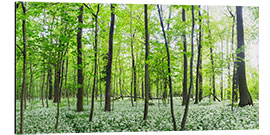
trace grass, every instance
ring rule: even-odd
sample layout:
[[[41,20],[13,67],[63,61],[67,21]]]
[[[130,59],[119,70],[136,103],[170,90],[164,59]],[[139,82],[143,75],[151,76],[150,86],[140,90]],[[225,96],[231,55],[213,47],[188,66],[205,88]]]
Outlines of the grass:
[[[71,99],[71,109],[67,109],[67,103],[66,99],[62,99],[61,103],[59,124],[58,131],[60,133],[106,132],[122,132],[127,131],[131,132],[150,131],[173,131],[169,104],[164,105],[156,100],[152,102],[156,105],[149,106],[149,111],[147,121],[145,124],[143,120],[144,101],[140,100],[134,104],[134,107],[131,106],[130,99],[118,100],[114,102],[114,107],[112,112],[104,112],[104,103],[101,107],[99,102],[95,102],[95,109],[92,123],[89,123],[90,103],[91,103],[89,98],[89,105],[86,105],[86,100],[84,100],[84,112],[76,112],[76,98]],[[231,110],[230,101],[214,102],[208,100],[204,100],[198,104],[194,105],[192,100],[190,105],[189,112],[186,124],[185,130],[190,130],[194,131],[201,130],[231,130],[254,129],[259,129],[259,106],[258,102],[255,102],[254,106],[238,107],[234,107],[233,113]],[[29,106],[24,114],[24,133],[55,133],[56,109],[57,104],[56,104],[49,100],[49,108],[43,107],[40,100],[34,100],[32,104],[33,107],[31,111]],[[178,131],[180,128],[181,122],[184,111],[184,107],[181,104],[182,99],[176,98],[174,100],[174,108]],[[19,133],[20,123],[20,102],[16,100],[16,133]]]

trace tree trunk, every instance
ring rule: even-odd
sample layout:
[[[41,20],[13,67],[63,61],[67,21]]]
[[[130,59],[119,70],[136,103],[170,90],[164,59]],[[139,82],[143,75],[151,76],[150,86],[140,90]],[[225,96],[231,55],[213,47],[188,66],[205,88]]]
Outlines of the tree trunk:
[[[97,52],[98,36],[98,16],[100,5],[98,4],[97,10],[95,18],[95,44],[94,48],[95,52],[95,63],[94,74],[93,89],[92,89],[91,108],[89,119],[89,122],[91,122],[93,117],[94,107],[94,99],[96,87],[97,77]]]
[[[30,107],[32,111],[33,94],[33,86],[32,88],[33,84],[33,76],[32,63],[31,56],[30,58],[30,81],[29,86],[30,84],[29,89],[29,97]]]
[[[190,67],[190,83],[188,95],[187,102],[185,106],[185,109],[181,124],[181,129],[179,130],[183,131],[185,127],[187,117],[188,113],[189,104],[189,100],[193,85],[193,74],[192,70],[193,64],[193,42],[194,26],[194,6],[192,6],[192,26],[191,41],[191,52]]]
[[[173,124],[173,128],[176,132],[177,129],[176,128],[176,122],[174,114],[173,105],[173,95],[172,86],[171,73],[170,54],[169,50],[169,46],[167,42],[167,39],[163,24],[163,21],[159,7],[159,5],[157,5],[158,10],[159,14],[159,17],[162,30],[164,39],[165,40],[165,44],[167,53],[168,71],[169,84],[170,92],[170,104],[172,119]]]
[[[133,99],[132,95],[133,85],[133,73],[131,79],[130,85],[131,83],[130,87],[131,86],[130,94],[130,98],[132,107],[134,106],[133,101],[132,97]]]
[[[45,69],[43,72],[43,79],[41,89],[41,95],[42,105],[44,108],[44,101],[43,96],[43,92],[45,80]]]
[[[193,104],[198,104],[199,98],[199,91],[202,91],[201,81],[200,83],[202,77],[201,72],[201,48],[202,48],[201,43],[201,33],[202,29],[201,26],[201,22],[202,22],[200,18],[201,17],[201,13],[199,8],[199,35],[198,50],[197,64],[196,79],[196,90],[195,99],[195,103]],[[199,7],[200,9],[200,6]]]
[[[54,87],[54,101],[52,102],[57,103],[58,102],[57,99],[58,101],[58,97],[59,85],[59,72],[60,74],[59,69],[59,64],[58,62],[55,66],[55,72]]]
[[[52,72],[51,67],[50,65],[48,71],[48,75],[49,89],[49,98],[50,100],[53,99],[52,96],[53,91],[52,80]]]
[[[143,82],[144,82],[142,77],[142,82],[141,86],[142,92],[142,98],[144,98],[144,86]]]
[[[182,98],[183,96],[182,101],[182,105],[185,105],[187,100],[187,67],[188,69],[187,64],[187,58],[186,53],[187,53],[186,38],[186,34],[185,29],[182,35],[183,41],[183,48],[184,46],[183,51],[184,52],[183,55],[184,63],[183,68],[184,66],[183,82],[183,89]],[[182,11],[182,22],[186,23],[185,22],[185,10],[183,6]]]
[[[66,60],[66,65],[65,78],[65,86],[67,99],[68,105],[68,109],[70,109],[70,105],[69,94],[69,86],[67,84],[68,70],[68,60],[69,62],[68,58],[68,56]]]
[[[78,68],[77,72],[78,72],[77,76],[78,80],[76,81],[78,81],[78,85],[80,86],[78,86],[77,99],[77,112],[83,111],[83,77],[82,60],[82,40],[81,42],[82,38],[82,27],[80,26],[78,27],[77,40],[77,53],[78,51],[77,62]],[[80,8],[80,15],[78,16],[78,20],[79,24],[83,24],[83,6],[84,8],[83,4]]]
[[[107,71],[106,82],[105,99],[105,111],[111,111],[111,70],[113,54],[113,41],[114,29],[115,17],[114,10],[115,8],[113,4],[111,4],[111,20],[110,25],[109,42],[109,49],[108,58]]]
[[[251,96],[248,90],[246,79],[245,61],[245,54],[244,37],[243,19],[242,14],[242,6],[237,6],[236,8],[237,26],[237,51],[238,49],[239,53],[237,53],[237,74],[239,82],[239,87],[240,99],[239,106],[242,107],[248,105],[253,105],[252,97]]]
[[[222,95],[224,95],[223,84],[223,41],[221,41],[221,50],[220,48],[222,55],[221,53],[222,57],[221,55],[222,62],[220,63],[222,64],[221,71],[221,80],[220,84],[221,94],[221,99],[222,101],[224,96]],[[221,40],[222,40],[222,39],[221,38]]]
[[[21,96],[20,113],[20,134],[23,134],[24,133],[23,129],[24,125],[24,96],[26,89],[26,74],[27,62],[26,60],[27,56],[26,35],[25,25],[26,21],[24,18],[22,21],[23,38],[23,47],[24,45],[23,54],[23,80],[22,85]],[[21,2],[21,4],[23,11],[24,17],[26,14],[26,9],[23,2]]]
[[[148,25],[148,19],[147,4],[144,4],[144,13],[145,29],[145,99],[144,112],[144,116],[143,120],[146,120],[147,119],[148,109],[148,103],[149,93],[148,95],[149,91],[149,80],[148,65],[149,67],[148,63],[149,47],[149,42]]]
[[[49,73],[47,74],[46,87],[46,93],[45,91],[46,95],[46,107],[48,108],[49,107],[48,102],[48,95],[49,81]]]
[[[136,103],[137,98],[136,85],[136,72],[135,61],[133,49],[133,38],[135,34],[135,32],[133,35],[132,28],[132,3],[130,6],[131,10],[130,8],[130,30],[131,44],[131,48],[132,62],[133,76],[133,82],[134,92],[133,90],[134,94],[134,100]]]
[[[120,65],[119,63],[120,72],[119,83],[120,91],[120,95],[123,101],[123,95],[121,82],[123,81],[121,80],[122,74],[122,70]]]
[[[213,53],[213,49],[214,48],[210,47],[210,58],[212,69],[212,75],[213,73],[212,78],[212,83],[213,95],[213,99],[215,102],[215,97],[216,93],[215,88],[215,73],[214,64]],[[209,41],[210,46],[212,43],[210,39],[211,39],[211,32],[210,28],[209,15],[209,10],[208,12],[208,20],[207,24],[208,22],[209,36],[208,34]]]

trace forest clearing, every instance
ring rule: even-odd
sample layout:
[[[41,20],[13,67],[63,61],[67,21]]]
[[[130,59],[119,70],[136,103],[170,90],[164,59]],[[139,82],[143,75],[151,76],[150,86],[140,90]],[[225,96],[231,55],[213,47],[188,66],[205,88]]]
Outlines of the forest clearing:
[[[19,134],[54,133],[122,132],[169,131],[231,130],[259,129],[259,7],[225,6],[187,5],[130,4],[73,3],[49,2],[15,2],[16,54],[15,68],[16,78],[15,98],[16,126],[15,133]]]

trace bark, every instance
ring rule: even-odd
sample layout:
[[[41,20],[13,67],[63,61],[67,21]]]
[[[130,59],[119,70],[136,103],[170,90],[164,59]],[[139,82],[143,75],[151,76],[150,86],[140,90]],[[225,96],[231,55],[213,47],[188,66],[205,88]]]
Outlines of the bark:
[[[31,57],[30,59],[30,81],[29,86],[30,84],[29,89],[29,97],[30,107],[32,111],[33,94],[33,86],[32,88],[33,84],[33,75],[32,62]]]
[[[58,130],[59,116],[60,114],[60,106],[61,92],[61,87],[60,87],[57,94],[57,99],[58,97],[57,102],[57,113],[56,120],[55,129],[57,133]],[[63,64],[62,62],[62,66],[63,67]],[[63,76],[60,77],[63,78]],[[64,69],[62,68],[62,70]]]
[[[230,12],[232,19],[233,17],[232,28],[232,38],[231,43],[232,41],[231,45],[232,43],[232,59],[234,62],[232,63],[234,63],[233,67],[233,71],[232,86],[232,104],[231,109],[233,112],[233,107],[234,101],[237,101],[237,94],[236,90],[238,89],[238,83],[237,79],[238,81],[236,74],[236,65],[235,67],[236,63],[235,59],[234,44],[234,37],[235,21],[235,16],[228,8],[229,14]]]
[[[215,74],[214,65],[213,54],[213,50],[211,46],[210,48],[210,57],[212,68],[212,74],[213,72],[212,79],[212,83],[213,95],[215,96],[216,95],[215,86]],[[214,102],[215,100],[215,98],[213,97]]]
[[[120,91],[120,95],[122,98],[123,101],[123,95],[121,81],[122,83],[121,77],[122,79],[122,69],[119,63],[120,72],[119,83]]]
[[[113,54],[113,41],[114,29],[115,17],[114,10],[115,8],[113,4],[111,4],[111,20],[110,25],[109,42],[109,49],[108,58],[107,71],[106,82],[105,99],[105,111],[109,111],[110,113],[111,109],[111,70]]]
[[[130,98],[132,107],[134,106],[133,101],[132,97],[133,98],[132,94],[133,88],[133,73],[131,79],[130,85],[131,83],[130,87],[131,86],[130,94]]]
[[[48,76],[49,90],[49,98],[51,101],[52,97],[53,90],[52,81],[52,71],[50,65],[48,71]]]
[[[45,80],[45,71],[43,71],[43,79],[41,89],[41,95],[42,105],[44,108],[44,103],[43,92]]]
[[[45,91],[46,95],[45,93],[46,99],[46,107],[48,108],[49,107],[48,102],[48,95],[49,81],[49,73],[47,74],[46,87],[46,93]]]
[[[94,45],[95,55],[94,53],[95,57],[95,62],[94,75],[93,88],[92,92],[91,105],[91,109],[89,119],[90,123],[92,121],[94,110],[94,96],[96,88],[97,76],[97,53],[98,37],[98,15],[100,7],[99,3],[97,9],[97,10],[95,18],[95,47]]]
[[[173,103],[173,95],[172,86],[171,71],[171,66],[170,61],[171,63],[170,57],[169,46],[167,42],[167,38],[165,30],[164,31],[163,21],[159,7],[159,5],[157,5],[158,10],[159,14],[159,17],[162,30],[164,39],[165,40],[165,44],[167,53],[167,57],[168,73],[169,82],[170,94],[170,104],[172,119],[173,124],[173,128],[176,132],[177,129],[176,128],[176,122],[174,114]]]
[[[242,13],[242,6],[237,6],[236,8],[237,26],[237,51],[238,49],[239,53],[237,53],[237,74],[239,82],[239,87],[240,99],[239,106],[242,107],[248,105],[253,105],[252,97],[251,96],[248,90],[246,79],[245,61],[245,53],[244,36],[243,20]]]
[[[133,90],[134,94],[134,99],[135,103],[137,99],[136,84],[136,74],[135,59],[133,49],[133,38],[135,34],[135,32],[133,35],[132,28],[132,5],[130,5],[130,9],[131,7],[130,12],[130,31],[131,35],[130,33],[131,41],[131,48],[132,62],[133,76],[133,80],[134,92]]]
[[[70,105],[69,94],[69,88],[67,84],[68,70],[68,60],[69,62],[68,58],[68,56],[66,60],[66,65],[65,78],[65,83],[66,93],[68,105],[68,109],[70,109]]]
[[[82,40],[81,42],[82,38],[82,27],[80,26],[78,27],[77,40],[77,50],[78,54],[77,59],[77,63],[78,67],[77,72],[78,72],[77,76],[78,80],[77,80],[78,82],[78,86],[79,84],[78,88],[77,97],[77,112],[83,111],[83,77],[82,60]],[[79,24],[82,24],[83,22],[83,6],[84,8],[83,4],[80,8],[80,15],[78,16],[78,20]]]
[[[214,48],[210,47],[210,58],[212,69],[212,74],[213,72],[212,78],[212,82],[213,96],[214,94],[213,98],[214,102],[216,100],[214,96],[216,95],[215,86],[215,73],[214,64],[213,53],[213,49]],[[209,36],[209,44],[211,45],[212,44],[211,39],[211,32],[210,28],[209,15],[209,10],[208,13],[208,20],[207,24],[208,22],[209,33],[208,38]]]
[[[221,82],[220,82],[220,89],[221,89],[221,100],[223,100],[223,97],[225,97],[223,96],[224,95],[224,90],[223,90],[223,40],[221,44],[221,53],[222,53],[221,59],[222,59],[222,67],[221,67]],[[222,39],[221,39],[222,40]]]
[[[149,47],[149,42],[148,25],[148,13],[147,4],[144,4],[144,13],[145,29],[145,99],[144,112],[144,116],[143,120],[146,120],[147,119],[148,111],[148,103],[149,93],[148,95],[149,91],[149,80],[148,65],[149,67],[148,63]]]
[[[194,26],[194,6],[192,6],[192,26],[191,41],[191,52],[190,67],[190,83],[188,95],[187,102],[185,106],[185,109],[181,124],[181,129],[179,130],[183,131],[185,127],[187,117],[188,113],[189,104],[189,100],[193,85],[193,73],[192,75],[193,71],[192,73],[193,68],[192,70],[193,62],[193,42]]]
[[[99,58],[100,60],[100,57],[98,57],[98,72],[99,80],[98,78],[99,82],[98,85],[99,89],[100,103],[100,108],[102,105],[102,91],[101,82],[102,84],[101,75],[100,62]]]
[[[59,87],[59,83],[60,73],[59,64],[58,62],[55,66],[55,72],[54,87],[54,103],[57,103],[58,101],[58,97]]]
[[[187,69],[188,71],[187,67],[188,69],[187,64],[187,59],[186,52],[187,54],[186,38],[186,34],[185,29],[182,35],[183,41],[183,53],[184,51],[183,56],[184,63],[183,68],[184,68],[183,79],[183,89],[182,98],[183,96],[182,100],[183,98],[182,102],[182,105],[185,105],[187,100]],[[182,11],[182,22],[186,23],[185,22],[185,10],[183,6]]]
[[[27,60],[26,62],[27,54],[26,38],[26,34],[25,31],[26,33],[25,26],[26,21],[24,18],[22,21],[23,40],[23,44],[24,48],[23,49],[23,78],[22,85],[21,96],[20,113],[20,134],[23,134],[24,133],[23,129],[24,125],[24,97],[26,96],[24,96],[26,89],[26,72]],[[24,17],[26,14],[26,9],[23,2],[21,2],[21,4],[23,11]]]
[[[196,78],[196,87],[195,100],[194,104],[198,104],[199,98],[199,88],[201,92],[201,86],[202,88],[200,80],[201,75],[201,71],[200,67],[202,66],[201,63],[201,47],[202,49],[201,42],[201,33],[202,29],[201,26],[201,22],[202,22],[200,18],[201,16],[200,9],[199,11],[199,35],[198,50],[197,63]],[[198,7],[200,8],[200,6]]]

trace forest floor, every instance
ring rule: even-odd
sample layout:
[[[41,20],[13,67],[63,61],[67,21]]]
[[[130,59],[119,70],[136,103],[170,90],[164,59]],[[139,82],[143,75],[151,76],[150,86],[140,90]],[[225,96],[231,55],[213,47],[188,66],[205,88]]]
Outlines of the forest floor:
[[[129,98],[122,100],[120,99],[112,103],[113,108],[111,112],[104,112],[104,101],[101,107],[100,102],[96,101],[93,119],[93,123],[89,123],[89,118],[91,101],[89,98],[89,105],[85,99],[84,102],[84,112],[76,112],[76,98],[71,98],[71,108],[68,110],[66,98],[61,100],[60,109],[60,115],[58,132],[62,133],[105,132],[122,132],[127,131],[131,132],[152,131],[173,131],[171,118],[170,107],[168,103],[164,105],[161,101],[153,100],[154,105],[149,106],[149,111],[146,124],[143,121],[144,100],[138,100],[137,105],[134,101],[134,107],[131,106],[131,102]],[[191,100],[185,130],[191,130],[195,131],[202,130],[231,130],[254,129],[259,129],[259,101],[255,101],[254,106],[238,107],[236,104],[233,111],[231,111],[231,101],[214,102],[207,99],[195,105]],[[55,128],[57,104],[56,104],[49,100],[49,108],[46,108],[46,103],[44,100],[45,107],[43,108],[40,100],[34,100],[32,103],[32,111],[29,102],[27,108],[24,114],[24,133],[55,133]],[[184,106],[181,106],[181,99],[175,97],[174,102],[174,109],[178,130],[180,129],[182,117],[184,112]],[[16,133],[19,133],[20,123],[20,103],[17,99],[16,104]]]

